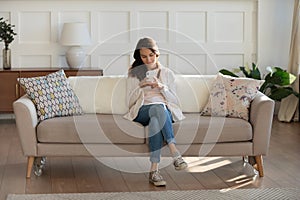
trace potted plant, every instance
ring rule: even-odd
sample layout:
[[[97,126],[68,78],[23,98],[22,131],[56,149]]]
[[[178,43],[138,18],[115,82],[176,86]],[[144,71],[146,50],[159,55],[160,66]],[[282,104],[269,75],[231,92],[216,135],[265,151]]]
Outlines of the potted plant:
[[[296,76],[284,70],[279,67],[268,67],[265,69],[269,72],[264,76],[262,76],[260,71],[256,64],[252,62],[252,69],[247,66],[245,66],[247,67],[241,66],[233,71],[237,73],[241,72],[243,73],[245,77],[250,78],[261,80],[265,80],[264,84],[260,87],[260,91],[268,96],[272,99],[276,101],[280,101],[288,96],[292,94],[299,98],[300,98],[300,94],[293,90],[293,88],[289,86],[296,80]],[[221,69],[219,72],[225,75],[229,75],[235,77],[239,77],[238,75],[226,69]]]
[[[3,68],[6,69],[10,69],[11,67],[11,50],[9,49],[9,45],[14,39],[14,37],[16,34],[13,29],[14,25],[11,25],[8,21],[3,19],[3,17],[1,17],[0,20],[0,42],[4,41],[3,58]]]

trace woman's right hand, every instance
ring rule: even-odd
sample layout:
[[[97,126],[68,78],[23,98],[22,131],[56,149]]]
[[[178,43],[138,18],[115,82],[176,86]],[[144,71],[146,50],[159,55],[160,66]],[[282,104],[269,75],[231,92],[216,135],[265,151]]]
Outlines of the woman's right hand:
[[[145,77],[147,78],[144,78],[141,82],[140,80],[139,86],[142,88],[147,86],[151,86],[153,83],[148,79],[150,78]]]

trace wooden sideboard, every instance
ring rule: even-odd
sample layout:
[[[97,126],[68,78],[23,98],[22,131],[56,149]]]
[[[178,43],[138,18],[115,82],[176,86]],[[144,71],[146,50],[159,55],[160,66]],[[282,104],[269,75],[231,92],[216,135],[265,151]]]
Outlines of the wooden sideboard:
[[[17,69],[12,69],[8,70],[0,69],[0,113],[12,113],[13,111],[12,103],[18,98],[24,95],[24,91],[19,85],[16,78],[23,77],[32,77],[43,76],[56,71],[60,70],[60,68],[19,68]],[[80,69],[64,69],[66,76],[102,76],[104,71],[100,69],[86,68],[82,68]]]

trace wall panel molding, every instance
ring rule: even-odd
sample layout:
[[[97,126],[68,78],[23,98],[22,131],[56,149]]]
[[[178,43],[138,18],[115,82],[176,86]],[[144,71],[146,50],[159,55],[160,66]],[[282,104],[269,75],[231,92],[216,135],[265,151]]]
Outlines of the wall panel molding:
[[[104,68],[104,74],[126,74],[128,68],[132,61],[132,54],[138,39],[143,36],[150,36],[157,40],[161,51],[161,63],[173,69],[178,73],[189,74],[214,74],[221,68],[230,68],[251,63],[256,60],[257,48],[257,1],[253,0],[238,1],[234,0],[196,0],[182,1],[172,0],[158,1],[154,4],[150,1],[82,1],[51,1],[47,0],[41,1],[28,0],[24,1],[1,1],[0,16],[7,18],[16,26],[15,30],[18,34],[15,40],[11,45],[12,51],[12,63],[14,68],[31,67],[67,67],[64,55],[68,48],[60,45],[59,41],[62,28],[65,22],[87,22],[93,44],[85,48],[88,54],[85,64],[86,67]],[[4,46],[0,43],[0,48]]]

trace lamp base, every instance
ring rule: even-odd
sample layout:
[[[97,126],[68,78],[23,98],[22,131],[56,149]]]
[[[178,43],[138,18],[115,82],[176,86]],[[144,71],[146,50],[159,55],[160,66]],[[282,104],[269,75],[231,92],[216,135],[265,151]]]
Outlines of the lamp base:
[[[66,52],[66,56],[67,64],[68,64],[70,68],[81,68],[83,63],[86,56],[86,55],[84,51],[80,46],[73,46]]]

